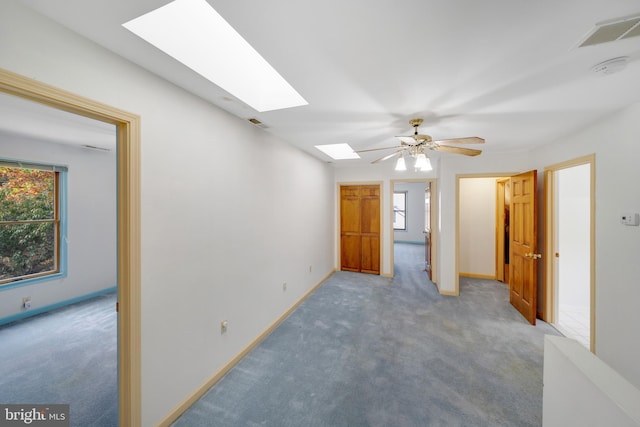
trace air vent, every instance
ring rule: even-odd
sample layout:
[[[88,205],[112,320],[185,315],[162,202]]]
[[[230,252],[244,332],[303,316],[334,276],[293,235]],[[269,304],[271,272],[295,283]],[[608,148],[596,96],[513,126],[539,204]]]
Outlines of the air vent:
[[[87,144],[81,146],[81,147],[86,149],[100,151],[111,151],[109,148],[99,147],[91,145],[85,145]]]
[[[584,47],[633,37],[640,36],[640,15],[635,15],[627,17],[599,23],[590,31],[578,46],[579,47]]]
[[[266,129],[269,127],[267,126],[257,119],[255,118],[250,118],[249,121],[250,122],[255,125],[261,128]]]

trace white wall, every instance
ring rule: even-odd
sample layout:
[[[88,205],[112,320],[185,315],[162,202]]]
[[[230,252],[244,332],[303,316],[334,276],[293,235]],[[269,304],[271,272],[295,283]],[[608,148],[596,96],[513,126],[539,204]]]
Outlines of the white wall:
[[[394,241],[418,243],[423,244],[425,243],[424,231],[425,227],[425,198],[426,182],[421,182],[417,183],[395,183],[394,188],[394,192],[407,192],[406,222],[407,230],[394,230]]]
[[[596,199],[596,264],[595,327],[596,354],[640,389],[640,340],[638,336],[637,326],[640,322],[640,312],[635,301],[640,300],[640,288],[638,281],[640,266],[638,259],[640,252],[640,228],[621,225],[618,217],[625,212],[640,212],[640,200],[637,185],[640,180],[640,169],[637,165],[637,160],[640,156],[640,145],[637,140],[640,133],[640,102],[629,107],[575,134],[548,145],[534,153],[537,164],[541,167],[595,153]]]
[[[68,166],[67,180],[68,256],[66,277],[5,289],[0,288],[0,319],[9,318],[24,313],[21,307],[23,297],[30,296],[32,301],[32,312],[73,299],[89,295],[116,286],[116,167],[115,152],[93,151],[61,144],[48,143],[7,134],[0,133],[0,158]]]
[[[460,179],[459,190],[459,273],[490,278],[495,278],[496,268],[496,178],[484,177]]]
[[[144,427],[154,425],[246,346],[334,267],[335,229],[335,192],[332,167],[274,138],[265,131],[227,113],[124,60],[12,1],[0,2],[0,67],[142,116],[142,414]],[[220,335],[220,322],[224,319],[229,321],[228,333]],[[286,293],[282,289],[282,282],[289,284]]]
[[[547,335],[544,342],[543,407],[542,425],[546,427],[587,426],[598,426],[635,427],[640,426],[640,391],[616,372],[577,342],[566,338]]]
[[[590,189],[590,166],[586,164],[556,171],[557,195],[560,200],[558,204],[558,244],[557,248],[560,255],[558,259],[558,301],[561,306],[577,307],[589,309],[590,304]]]

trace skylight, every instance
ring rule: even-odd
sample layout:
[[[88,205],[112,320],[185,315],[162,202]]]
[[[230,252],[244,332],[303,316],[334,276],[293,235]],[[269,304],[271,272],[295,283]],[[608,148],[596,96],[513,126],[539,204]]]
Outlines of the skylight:
[[[336,160],[351,159],[359,159],[360,157],[346,142],[341,144],[317,145],[315,147],[329,156]]]
[[[168,4],[123,24],[125,28],[172,57],[260,112],[300,106],[308,104],[287,81],[204,0],[176,0]]]

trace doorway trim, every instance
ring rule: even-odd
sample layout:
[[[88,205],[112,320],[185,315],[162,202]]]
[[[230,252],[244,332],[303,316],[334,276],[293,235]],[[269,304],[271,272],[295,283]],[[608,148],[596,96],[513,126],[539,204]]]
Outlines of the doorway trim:
[[[554,173],[560,170],[587,164],[590,166],[590,286],[590,351],[595,354],[596,336],[596,297],[595,264],[595,189],[596,182],[595,154],[591,154],[544,167],[544,199],[545,205],[543,218],[544,224],[544,257],[543,292],[542,296],[544,303],[540,318],[549,323],[556,323],[555,300],[557,283],[555,283],[555,268],[553,260],[554,249],[554,237],[557,232],[557,226],[554,213],[558,209],[555,202],[554,179]]]
[[[408,178],[402,179],[390,179],[389,195],[393,195],[395,184],[404,183],[431,183],[431,222],[436,225],[440,223],[438,214],[439,210],[438,197],[437,179],[433,178],[416,178],[412,179]],[[438,276],[439,271],[438,266],[438,243],[439,235],[437,226],[433,226],[431,232],[431,265],[432,281],[439,290],[438,283],[439,283]],[[390,221],[389,220],[390,246],[390,277],[394,277],[394,249],[393,245],[394,240],[393,217],[393,197],[390,197],[388,209]]]
[[[117,129],[117,221],[118,335],[118,389],[119,425],[136,427],[141,425],[141,309],[140,205],[140,117],[135,115],[22,76],[0,68],[0,91],[62,110],[115,125]]]

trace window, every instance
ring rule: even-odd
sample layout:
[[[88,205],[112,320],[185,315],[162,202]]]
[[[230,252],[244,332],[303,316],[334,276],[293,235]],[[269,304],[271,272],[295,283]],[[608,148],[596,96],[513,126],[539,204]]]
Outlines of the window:
[[[406,230],[406,198],[407,192],[394,192],[393,199],[393,207],[394,219],[393,217],[394,230]]]
[[[67,170],[61,167],[0,161],[0,286],[21,281],[60,273],[61,269],[61,218],[60,187],[61,175]]]

